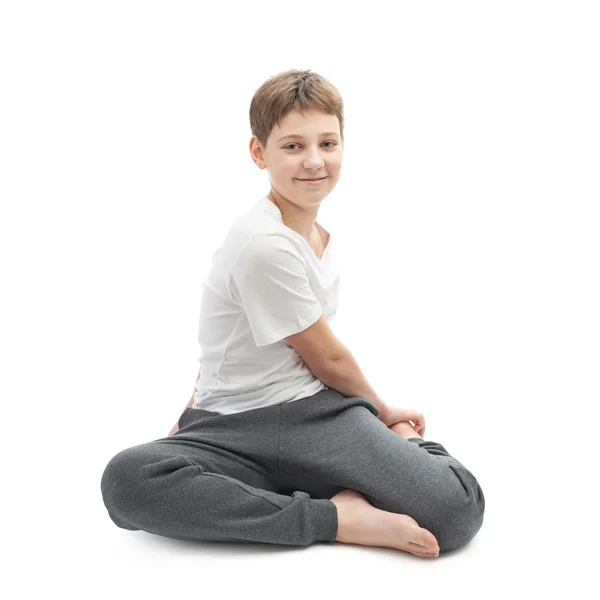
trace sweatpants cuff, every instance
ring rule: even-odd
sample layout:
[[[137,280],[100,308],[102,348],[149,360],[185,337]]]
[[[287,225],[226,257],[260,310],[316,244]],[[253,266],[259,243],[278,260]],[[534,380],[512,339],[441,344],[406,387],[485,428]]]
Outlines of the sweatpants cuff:
[[[334,542],[337,536],[338,526],[337,506],[330,500],[326,499],[311,499],[311,508],[313,512],[313,516],[315,525],[315,541],[323,541]]]

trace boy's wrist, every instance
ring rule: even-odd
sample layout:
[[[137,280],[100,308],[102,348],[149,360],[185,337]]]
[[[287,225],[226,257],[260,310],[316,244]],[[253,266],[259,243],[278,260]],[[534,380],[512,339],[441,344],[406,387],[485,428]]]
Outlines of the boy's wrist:
[[[377,394],[368,382],[365,377],[352,354],[348,353],[346,356],[333,362],[330,367],[321,372],[315,374],[325,385],[343,394],[347,397],[360,397],[372,403],[380,411],[377,416],[380,420],[387,415],[388,410],[388,406]]]

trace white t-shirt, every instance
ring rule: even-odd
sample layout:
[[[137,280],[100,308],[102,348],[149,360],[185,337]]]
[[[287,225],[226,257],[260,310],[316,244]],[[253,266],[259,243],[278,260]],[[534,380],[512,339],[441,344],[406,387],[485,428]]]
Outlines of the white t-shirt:
[[[202,354],[198,359],[201,366],[200,378],[196,385],[193,407],[225,414],[231,414],[297,400],[316,394],[327,386],[310,371],[300,356],[283,338],[304,330],[317,321],[323,313],[330,325],[337,311],[340,277],[332,247],[332,235],[320,261],[303,237],[283,223],[280,209],[264,196],[234,222],[220,247],[213,256],[211,270],[203,286],[198,333]]]

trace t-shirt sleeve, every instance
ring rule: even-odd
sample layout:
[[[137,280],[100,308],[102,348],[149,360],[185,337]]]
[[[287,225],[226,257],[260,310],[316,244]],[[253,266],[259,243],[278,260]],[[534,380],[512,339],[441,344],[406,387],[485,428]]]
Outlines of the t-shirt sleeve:
[[[302,331],[317,321],[323,312],[321,305],[312,290],[302,261],[290,242],[283,237],[271,236],[267,238],[256,238],[245,247],[232,270],[230,283],[244,310],[255,342],[258,347],[274,343],[290,335]]]

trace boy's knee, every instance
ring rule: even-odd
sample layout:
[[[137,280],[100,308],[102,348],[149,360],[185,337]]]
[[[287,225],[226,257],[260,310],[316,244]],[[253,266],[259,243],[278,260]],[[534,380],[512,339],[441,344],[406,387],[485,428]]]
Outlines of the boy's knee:
[[[136,480],[136,472],[139,468],[139,456],[135,448],[129,448],[118,453],[109,461],[104,470],[101,480],[101,491],[104,503],[109,515],[115,524],[122,528],[136,530],[134,526],[128,523],[125,517],[128,511],[129,505],[135,496]]]
[[[475,480],[473,485],[456,499],[444,512],[443,518],[438,524],[438,531],[431,531],[436,536],[441,552],[457,549],[468,544],[478,532],[483,524],[485,508],[485,499],[480,486]]]

